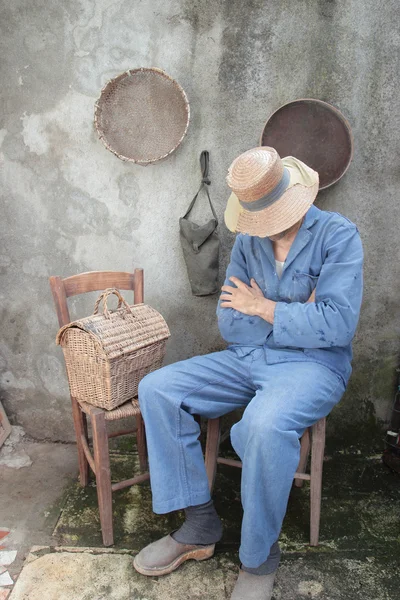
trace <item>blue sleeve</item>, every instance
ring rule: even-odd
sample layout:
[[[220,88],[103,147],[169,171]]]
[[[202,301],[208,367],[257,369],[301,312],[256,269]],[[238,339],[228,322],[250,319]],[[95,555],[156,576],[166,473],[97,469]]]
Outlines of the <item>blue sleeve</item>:
[[[221,308],[219,299],[217,309],[218,324],[221,335],[225,341],[235,344],[254,345],[261,345],[265,343],[267,337],[272,331],[272,325],[259,317],[246,315],[236,310],[229,308]],[[225,281],[224,285],[235,287],[233,283],[229,281],[229,277],[234,276],[248,285],[250,284],[248,271],[241,236],[237,236],[232,250],[230,263],[227,269]]]
[[[343,347],[349,345],[355,333],[361,307],[363,279],[362,275],[363,255],[362,245],[356,225],[346,223],[339,226],[330,236],[325,245],[325,255],[322,268],[317,282],[315,303],[304,304],[299,302],[287,303],[278,302],[275,309],[273,332],[274,341],[278,346],[304,348],[323,348],[335,346]]]

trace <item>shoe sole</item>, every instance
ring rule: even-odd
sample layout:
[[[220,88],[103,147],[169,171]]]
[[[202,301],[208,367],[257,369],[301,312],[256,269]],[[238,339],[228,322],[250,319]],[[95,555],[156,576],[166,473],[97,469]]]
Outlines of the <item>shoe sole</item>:
[[[160,576],[168,574],[172,572],[180,566],[184,562],[191,559],[198,561],[207,560],[213,556],[215,548],[215,544],[204,548],[199,548],[184,553],[180,555],[172,562],[168,565],[164,566],[161,568],[146,568],[137,563],[136,556],[133,561],[133,566],[140,574],[148,576]]]

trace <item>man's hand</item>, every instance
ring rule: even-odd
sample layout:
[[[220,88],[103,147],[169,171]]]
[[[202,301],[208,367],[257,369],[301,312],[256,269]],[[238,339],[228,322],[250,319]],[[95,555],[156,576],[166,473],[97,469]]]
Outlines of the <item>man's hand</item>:
[[[273,325],[274,313],[276,303],[266,298],[253,277],[250,281],[250,287],[235,277],[231,277],[228,279],[238,287],[234,288],[229,286],[224,286],[220,289],[224,292],[221,296],[221,302],[220,306],[223,308],[231,308],[249,316],[259,316]]]
[[[276,303],[264,297],[265,296],[253,277],[250,281],[250,287],[236,277],[230,277],[229,280],[236,285],[236,288],[225,285],[221,287],[222,293],[220,299],[222,308],[231,308],[249,316],[259,316],[273,325],[274,319],[274,314]],[[315,297],[316,291],[315,288],[306,303],[315,302]]]
[[[315,302],[316,291],[315,287],[310,297],[307,301],[307,303]]]
[[[257,299],[264,298],[263,292],[253,278],[250,281],[250,287],[235,277],[231,277],[228,279],[237,286],[235,287],[225,285],[221,287],[222,293],[220,299],[222,308],[231,308],[250,316],[255,316],[257,313]]]

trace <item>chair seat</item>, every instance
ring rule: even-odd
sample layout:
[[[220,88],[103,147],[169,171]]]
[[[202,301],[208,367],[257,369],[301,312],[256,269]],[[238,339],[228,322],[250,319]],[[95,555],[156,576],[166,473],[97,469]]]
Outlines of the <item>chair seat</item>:
[[[138,415],[140,414],[140,408],[139,403],[137,399],[132,400],[127,402],[111,410],[105,410],[85,402],[78,402],[84,412],[89,415],[96,409],[97,411],[100,410],[105,413],[105,421],[111,421]]]

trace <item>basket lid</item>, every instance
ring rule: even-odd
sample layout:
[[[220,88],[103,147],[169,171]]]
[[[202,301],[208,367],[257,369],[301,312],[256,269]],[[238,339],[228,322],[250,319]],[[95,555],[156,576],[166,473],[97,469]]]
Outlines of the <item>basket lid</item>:
[[[56,339],[57,344],[63,346],[66,341],[67,332],[72,329],[81,329],[91,336],[103,349],[108,359],[112,359],[125,354],[129,354],[153,343],[167,339],[171,335],[168,326],[161,314],[153,308],[145,304],[136,304],[129,307],[131,311],[127,311],[124,307],[109,313],[108,318],[103,314],[96,314],[70,323],[61,328],[58,333]]]

